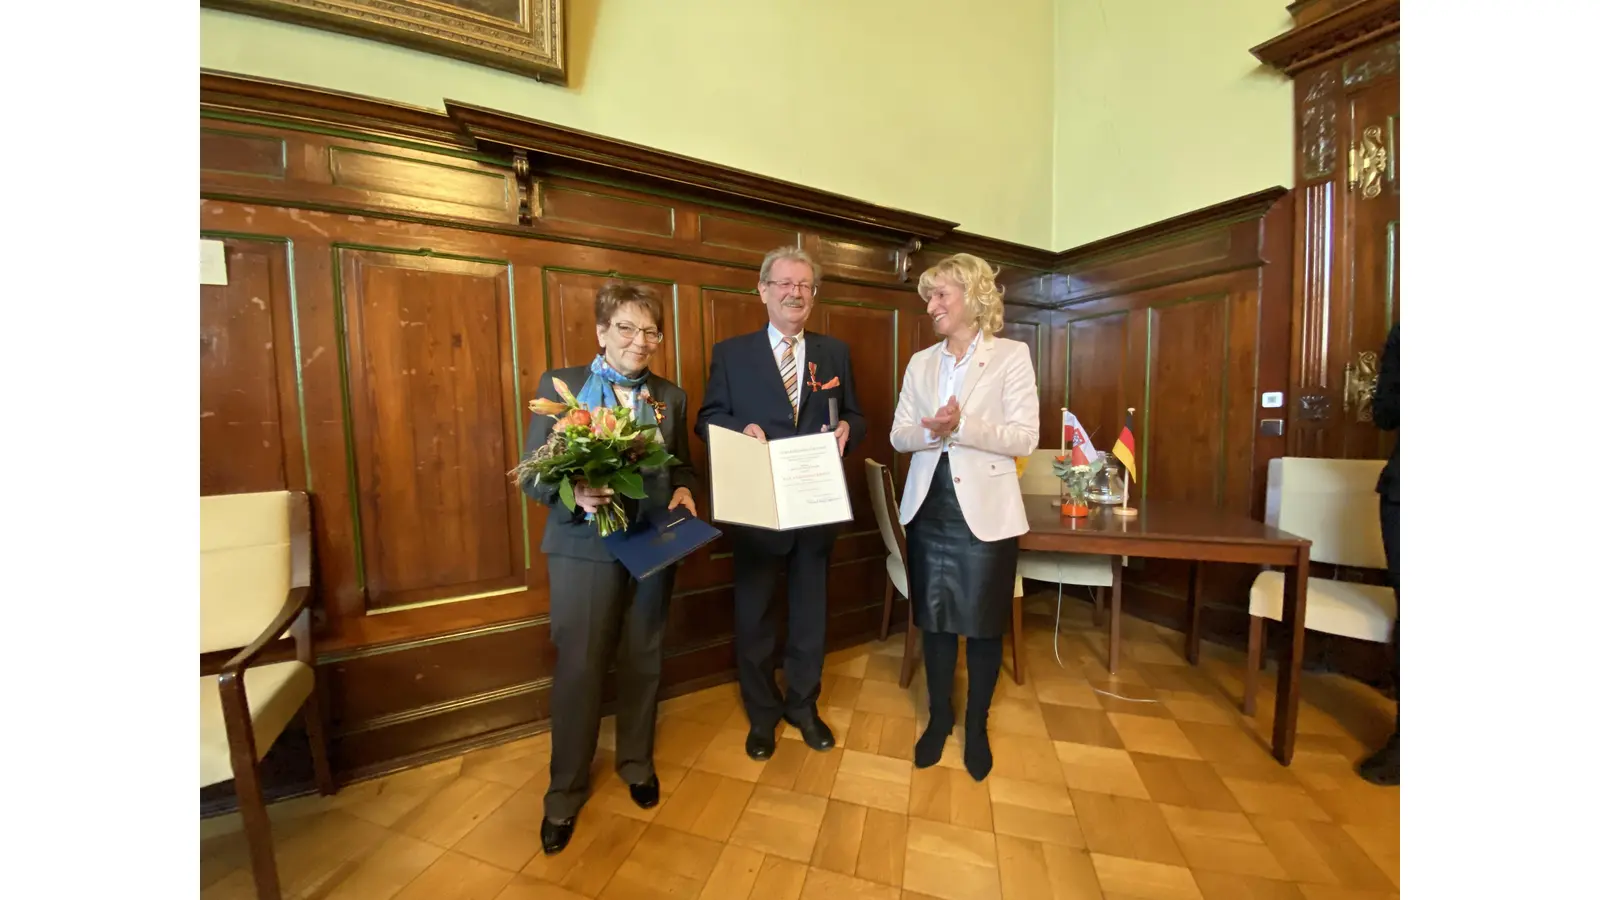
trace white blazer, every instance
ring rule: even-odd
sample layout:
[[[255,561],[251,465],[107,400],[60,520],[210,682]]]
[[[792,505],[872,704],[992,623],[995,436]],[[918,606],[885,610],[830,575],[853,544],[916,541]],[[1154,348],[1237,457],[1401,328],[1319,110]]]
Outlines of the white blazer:
[[[1026,343],[990,336],[979,341],[957,397],[963,420],[948,450],[954,486],[966,523],[977,538],[988,542],[1018,536],[1029,531],[1015,460],[1030,455],[1039,444],[1039,404],[1035,369]],[[891,443],[895,451],[912,454],[900,510],[901,524],[911,522],[927,495],[942,450],[938,441],[930,442],[920,419],[932,416],[949,398],[939,396],[940,343],[914,353],[905,372],[891,431]]]

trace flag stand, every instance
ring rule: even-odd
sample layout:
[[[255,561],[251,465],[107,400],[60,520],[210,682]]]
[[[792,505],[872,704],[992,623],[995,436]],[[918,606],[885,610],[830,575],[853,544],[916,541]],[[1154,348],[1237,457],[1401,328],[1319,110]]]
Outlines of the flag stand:
[[[1132,490],[1133,479],[1131,477],[1124,483],[1124,488],[1122,504],[1112,509],[1113,514],[1120,517],[1137,517],[1139,513],[1138,508],[1129,508],[1128,503]],[[1128,414],[1130,423],[1135,410],[1134,408],[1128,408]]]

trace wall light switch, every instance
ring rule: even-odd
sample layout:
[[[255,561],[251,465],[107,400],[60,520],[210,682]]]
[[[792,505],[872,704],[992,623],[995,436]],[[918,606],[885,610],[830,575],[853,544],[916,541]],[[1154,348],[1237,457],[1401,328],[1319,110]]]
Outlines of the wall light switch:
[[[1261,422],[1261,434],[1265,436],[1282,436],[1284,433],[1284,419],[1263,419]]]
[[[1279,392],[1264,392],[1261,398],[1261,404],[1263,408],[1281,408],[1283,405],[1283,393]]]

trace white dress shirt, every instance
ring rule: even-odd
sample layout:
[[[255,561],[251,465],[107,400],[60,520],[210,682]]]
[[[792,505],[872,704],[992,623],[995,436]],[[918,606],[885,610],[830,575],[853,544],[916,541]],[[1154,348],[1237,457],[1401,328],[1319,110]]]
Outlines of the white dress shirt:
[[[947,341],[939,344],[938,402],[941,407],[953,396],[959,396],[963,384],[979,338],[977,335],[958,361],[951,351]],[[961,422],[965,419],[964,413],[949,437],[941,441],[941,452],[948,453],[950,445],[958,436]],[[933,443],[937,440],[930,430],[925,429],[926,438],[929,443]]]
[[[805,367],[805,334],[802,329],[795,337],[794,354],[796,365],[797,382],[806,379]],[[768,331],[769,341],[773,351],[774,359],[781,373],[784,350],[783,340],[784,335],[774,326],[769,323]]]

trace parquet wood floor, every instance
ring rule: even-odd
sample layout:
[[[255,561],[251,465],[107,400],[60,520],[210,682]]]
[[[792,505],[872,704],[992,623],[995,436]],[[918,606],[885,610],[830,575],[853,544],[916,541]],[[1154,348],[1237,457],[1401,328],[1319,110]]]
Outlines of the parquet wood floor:
[[[1386,737],[1395,705],[1369,688],[1338,676],[1306,676],[1296,759],[1285,769],[1269,756],[1271,690],[1253,720],[1237,713],[1243,655],[1207,643],[1201,667],[1183,663],[1181,635],[1128,617],[1123,670],[1111,678],[1102,667],[1104,638],[1090,628],[1087,603],[1067,600],[1057,665],[1050,641],[1054,596],[1033,600],[1028,624],[1029,682],[1020,687],[1003,673],[990,720],[995,767],[985,783],[974,783],[962,767],[959,727],[938,767],[917,771],[909,760],[926,715],[923,676],[898,688],[900,637],[829,655],[821,701],[839,746],[819,755],[788,732],[769,762],[754,763],[742,752],[746,724],[732,684],[663,702],[656,749],[663,802],[650,812],[636,808],[611,767],[612,719],[604,723],[592,797],[565,852],[548,858],[539,853],[538,829],[548,777],[548,734],[343,788],[336,797],[289,800],[271,808],[285,896],[310,900],[633,900],[643,898],[928,900],[1106,898],[1221,900],[1362,900],[1399,896],[1399,789],[1370,787],[1352,773],[1354,761]],[[202,823],[201,884],[204,900],[253,897],[245,846],[234,814]],[[964,705],[964,674],[958,679],[957,716]]]

